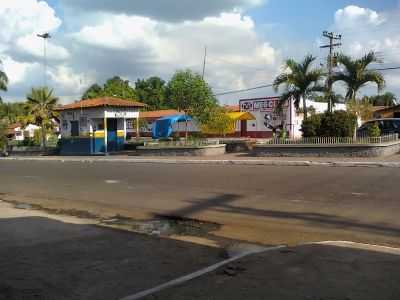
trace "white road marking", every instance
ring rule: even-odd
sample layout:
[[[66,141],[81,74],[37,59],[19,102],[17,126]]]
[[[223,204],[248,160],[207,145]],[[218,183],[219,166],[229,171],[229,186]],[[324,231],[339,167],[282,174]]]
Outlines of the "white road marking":
[[[287,246],[278,246],[274,247],[266,248],[260,247],[249,250],[229,259],[220,262],[200,270],[182,277],[173,280],[165,283],[144,291],[131,295],[125,297],[119,300],[134,300],[142,298],[160,291],[170,287],[178,285],[211,272],[225,265],[249,255],[264,252],[275,250],[286,247]]]

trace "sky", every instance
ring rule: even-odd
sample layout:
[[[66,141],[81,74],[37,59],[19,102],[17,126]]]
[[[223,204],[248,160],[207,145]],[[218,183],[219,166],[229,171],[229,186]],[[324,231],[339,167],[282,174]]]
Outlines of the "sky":
[[[358,58],[371,50],[377,51],[382,62],[373,66],[381,68],[400,65],[400,0],[365,0],[361,1],[333,0],[137,0],[46,0],[0,0],[0,51],[1,67],[8,75],[10,82],[6,93],[1,92],[1,97],[8,101],[22,101],[32,87],[42,86],[46,81],[63,103],[79,99],[83,92],[93,83],[103,84],[107,78],[118,75],[134,84],[137,79],[155,76],[168,80],[175,71],[188,68],[201,74],[205,47],[207,51],[205,78],[216,94],[268,84],[281,72],[284,60],[290,57],[300,61],[308,52],[318,57],[315,67],[326,61],[327,50],[319,47],[327,41],[321,35],[325,29],[342,35],[342,46],[335,50]],[[271,96],[276,94],[270,87],[247,92],[218,96],[222,104],[236,104],[240,98]],[[386,82],[386,90],[393,92],[400,98],[400,70],[384,71]],[[48,72],[44,73],[43,40],[35,35],[49,31],[52,37],[46,44]],[[377,93],[376,87],[370,85],[361,90],[360,95]],[[339,84],[336,88],[339,92],[343,87]]]

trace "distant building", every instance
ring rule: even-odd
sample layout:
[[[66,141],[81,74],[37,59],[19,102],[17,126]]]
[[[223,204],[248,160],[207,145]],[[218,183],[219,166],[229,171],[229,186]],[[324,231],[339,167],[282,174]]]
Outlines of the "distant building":
[[[103,154],[109,152],[119,151],[123,149],[123,145],[127,137],[127,124],[135,124],[136,133],[139,129],[138,125],[139,113],[139,109],[146,107],[143,103],[111,97],[103,97],[101,98],[83,100],[59,107],[55,110],[59,111],[61,139],[61,154],[70,155],[78,155]]]
[[[282,111],[279,113],[275,110],[279,102],[279,97],[262,97],[260,98],[243,99],[239,100],[240,111],[245,112],[249,112],[255,116],[256,120],[245,121],[245,120],[238,122],[236,126],[237,134],[242,137],[261,138],[270,138],[274,136],[274,134],[282,130],[286,130],[291,138],[301,137],[302,133],[300,130],[303,119],[303,114],[297,112],[294,106],[293,100],[288,101],[288,103],[282,107]],[[321,113],[327,110],[328,104],[307,100],[306,104],[308,108],[314,107],[316,113]],[[336,104],[333,110],[345,110],[346,106],[343,104]]]
[[[40,129],[40,127],[38,126],[33,124],[29,124],[24,127],[19,123],[16,123],[9,125],[7,134],[8,138],[14,140],[18,141],[22,141],[28,138],[34,138],[35,132],[35,131]]]
[[[382,108],[377,110],[373,113],[373,117],[376,118],[400,118],[400,105],[396,105],[396,106]]]

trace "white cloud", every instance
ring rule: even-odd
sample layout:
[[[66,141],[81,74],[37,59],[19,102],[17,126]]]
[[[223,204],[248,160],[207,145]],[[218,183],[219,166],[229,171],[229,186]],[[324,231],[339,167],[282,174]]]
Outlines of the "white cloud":
[[[379,57],[384,60],[382,64],[376,64],[371,67],[382,68],[400,65],[400,35],[398,32],[398,21],[400,13],[397,9],[390,12],[380,12],[372,10],[368,8],[364,8],[352,5],[339,10],[335,13],[333,29],[343,35],[343,44],[342,49],[344,53],[356,57],[360,57],[371,51],[377,52]],[[387,90],[400,93],[397,71],[388,71],[384,73],[387,84]],[[363,92],[376,93],[376,88],[372,89],[372,86],[363,90]]]
[[[356,25],[370,25],[375,26],[380,24],[384,22],[385,18],[381,15],[371,9],[359,7],[354,5],[350,5],[342,9],[337,10],[335,14],[335,23],[338,27],[345,28],[351,28]]]
[[[112,57],[112,50],[123,50],[132,53],[146,53],[148,62],[152,64],[154,72],[159,72],[170,75],[176,69],[190,67],[200,71],[205,44],[208,49],[207,78],[212,86],[222,89],[240,88],[269,80],[276,74],[280,61],[280,53],[268,43],[262,40],[256,33],[254,21],[249,16],[243,16],[239,13],[222,13],[217,17],[207,17],[200,21],[187,21],[178,24],[166,23],[139,16],[113,15],[104,15],[101,21],[95,25],[83,27],[79,32],[72,34],[73,38],[81,44],[97,47],[102,47]],[[264,68],[270,73],[249,72],[249,68]],[[126,63],[131,63],[135,69],[135,60],[130,61],[127,57]]]
[[[0,51],[4,53],[6,52],[10,54],[15,53],[19,55],[19,60],[24,61],[32,60],[32,56],[36,58],[43,56],[43,46],[42,42],[35,34],[46,32],[55,32],[60,26],[62,22],[55,14],[55,11],[45,1],[29,0],[2,0],[0,4]],[[50,41],[48,44],[48,49],[49,59],[53,59],[60,60],[68,58],[68,51],[62,46],[55,45]]]
[[[34,70],[38,70],[39,68],[39,64],[37,63],[23,63],[15,61],[10,57],[6,57],[6,58],[2,60],[4,68],[6,72],[9,79],[9,84],[12,86],[19,83],[24,81],[26,79],[26,75],[30,72]]]

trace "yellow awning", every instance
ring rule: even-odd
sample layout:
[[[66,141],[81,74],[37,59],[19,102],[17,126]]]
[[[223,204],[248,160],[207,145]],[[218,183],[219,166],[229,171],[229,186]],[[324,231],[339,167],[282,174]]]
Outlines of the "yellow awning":
[[[235,121],[241,120],[254,120],[256,119],[251,113],[247,112],[229,112],[227,113],[230,118]]]

